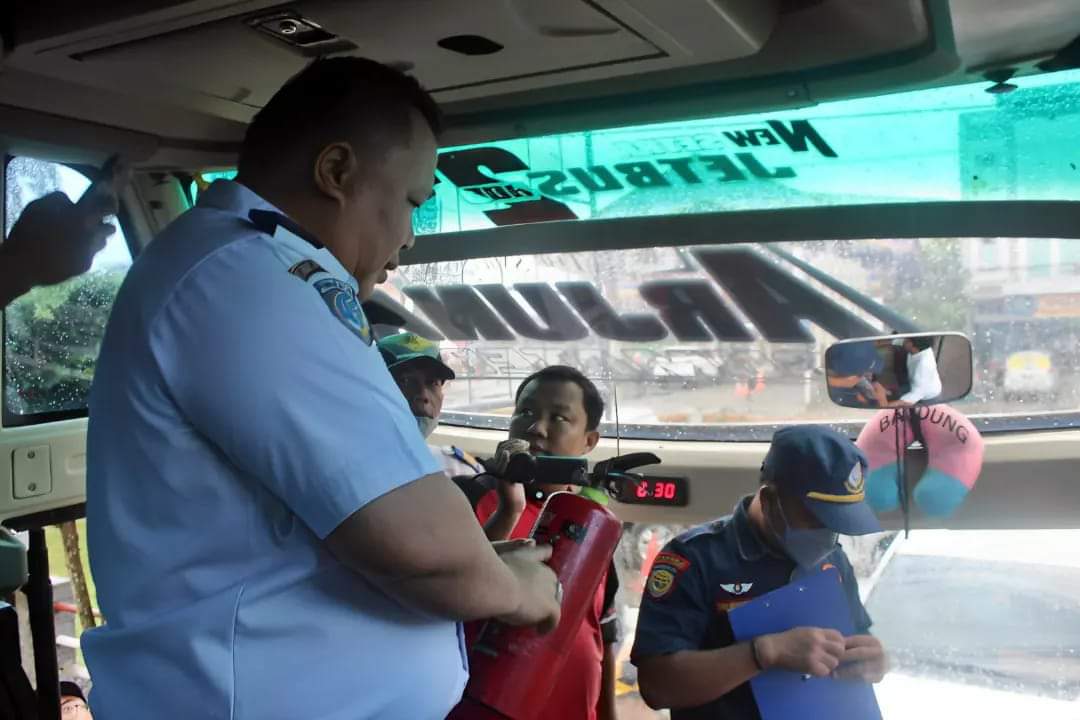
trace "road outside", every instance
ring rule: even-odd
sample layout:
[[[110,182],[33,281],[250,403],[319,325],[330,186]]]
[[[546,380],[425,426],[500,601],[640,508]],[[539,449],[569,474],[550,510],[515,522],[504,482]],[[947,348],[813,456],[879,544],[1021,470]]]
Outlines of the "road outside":
[[[824,381],[820,375],[812,375],[805,380],[772,382],[768,379],[722,384],[690,380],[686,382],[667,381],[642,383],[620,382],[617,389],[619,421],[624,425],[639,424],[665,426],[675,438],[681,425],[714,425],[726,423],[774,423],[796,421],[865,421],[872,411],[841,408],[831,403],[825,392]],[[954,405],[966,414],[1014,414],[1024,416],[1032,413],[1075,410],[1080,407],[1080,378],[1062,378],[1053,395],[1005,398],[1005,392],[989,389]],[[489,380],[457,380],[449,386],[445,409],[450,412],[460,412],[508,416],[513,410],[512,394],[520,378]],[[599,388],[608,398],[609,410],[604,420],[614,423],[615,417],[612,401],[616,394],[610,382],[598,381]]]

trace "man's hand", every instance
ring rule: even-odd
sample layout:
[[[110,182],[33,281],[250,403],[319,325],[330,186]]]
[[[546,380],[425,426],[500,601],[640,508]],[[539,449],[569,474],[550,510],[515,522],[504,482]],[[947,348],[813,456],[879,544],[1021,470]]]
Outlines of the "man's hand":
[[[501,442],[497,445],[495,454],[489,464],[491,472],[500,477],[504,476],[510,463],[512,457],[519,454],[529,454],[529,444],[526,440],[518,439],[509,439]]]
[[[504,513],[517,519],[524,511],[526,504],[526,499],[524,487],[521,483],[507,481],[500,479],[496,487],[499,503],[499,512]],[[529,454],[529,445],[527,441],[519,439],[510,439],[500,442],[497,447],[494,460],[496,465],[496,474],[500,476],[505,473],[511,459],[517,454]]]
[[[840,664],[846,650],[844,638],[837,630],[801,627],[780,633],[761,636],[756,639],[759,658],[764,669],[781,669],[821,677],[828,677]]]
[[[326,537],[327,548],[341,563],[378,585],[403,603],[434,616],[463,622],[505,616],[520,623],[544,621],[550,613],[535,608],[542,602],[533,596],[554,600],[556,582],[550,569],[540,563],[550,555],[550,548],[529,547],[529,542],[493,545],[482,533],[465,495],[439,471],[396,488],[358,509]]]
[[[517,538],[519,539],[491,541],[491,545],[498,556],[503,554],[528,547],[534,547],[536,543],[534,539],[530,538]]]
[[[523,483],[510,482],[500,479],[497,484],[496,489],[500,511],[519,517],[523,513],[526,506],[526,497]]]
[[[857,635],[845,638],[845,651],[841,659],[841,664],[832,674],[836,679],[851,680],[860,680],[871,684],[881,682],[888,670],[886,656],[882,644],[876,637],[869,635]]]
[[[127,166],[111,161],[103,170],[103,176],[91,186],[78,203],[73,203],[63,192],[55,192],[35,200],[26,206],[2,246],[2,263],[10,269],[13,265],[22,276],[23,293],[35,286],[57,284],[88,271],[94,257],[105,245],[107,238],[115,232],[115,226],[104,222],[104,218],[117,211],[117,194],[130,177]]]
[[[510,439],[502,442],[497,446],[495,456],[487,463],[491,473],[499,477],[496,488],[498,506],[484,524],[484,532],[489,539],[494,541],[507,539],[512,533],[526,508],[525,487],[520,483],[500,479],[506,472],[512,458],[520,454],[529,454],[529,442],[518,439]]]
[[[872,385],[874,393],[874,397],[879,407],[885,407],[888,403],[888,397],[886,389],[881,383],[874,381]]]
[[[560,616],[560,603],[558,582],[554,572],[543,562],[551,556],[552,549],[550,545],[536,546],[523,545],[500,553],[500,557],[512,572],[518,583],[520,603],[514,612],[496,618],[510,625],[536,625],[540,634],[546,634],[557,626]]]

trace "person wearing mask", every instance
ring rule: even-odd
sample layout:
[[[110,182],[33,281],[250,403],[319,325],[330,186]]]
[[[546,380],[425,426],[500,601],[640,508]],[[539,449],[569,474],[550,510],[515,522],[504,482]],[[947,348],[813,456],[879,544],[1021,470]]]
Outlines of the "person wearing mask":
[[[497,476],[515,454],[525,452],[535,455],[584,456],[594,449],[600,438],[599,427],[605,404],[596,386],[581,371],[565,366],[549,366],[526,378],[516,390],[514,413],[510,420],[509,439],[500,444],[492,461]],[[615,719],[615,661],[619,639],[616,599],[618,580],[613,563],[597,587],[592,606],[583,620],[567,659],[540,717],[588,720],[611,720]],[[528,494],[522,484],[498,481],[497,487],[481,497],[475,511],[490,541],[499,541],[529,537],[549,495],[556,492],[578,490],[572,486],[540,483],[530,484]],[[466,627],[470,643],[480,631],[479,624]],[[454,714],[452,720],[470,720],[466,715]]]
[[[217,181],[139,254],[124,280],[108,322],[90,396],[87,447],[87,527],[92,570],[106,624],[83,635],[82,648],[94,682],[92,709],[101,717],[129,717],[135,709],[162,707],[179,717],[415,720],[443,717],[459,700],[468,675],[461,622],[491,617],[548,631],[558,622],[560,586],[545,561],[551,549],[510,544],[500,555],[477,526],[468,503],[426,447],[416,422],[376,348],[361,304],[398,264],[399,252],[413,243],[412,215],[432,195],[441,113],[415,79],[380,63],[356,57],[335,57],[311,62],[273,95],[250,123],[241,146],[236,181]]]
[[[672,720],[757,720],[760,716],[748,681],[763,671],[779,669],[820,677],[834,676],[878,683],[887,669],[882,644],[868,632],[872,623],[862,604],[852,566],[837,541],[839,535],[863,535],[881,530],[864,497],[865,458],[852,441],[827,427],[808,425],[785,428],[776,433],[764,462],[758,492],[739,501],[731,515],[687,531],[665,546],[654,561],[642,600],[631,660],[637,667],[642,698],[653,708],[670,708]],[[788,584],[793,578],[835,567],[840,573],[856,633],[848,638],[831,629],[801,627],[736,643],[727,614],[729,610]]]
[[[455,379],[455,373],[443,360],[436,344],[414,333],[403,332],[380,339],[377,344],[381,354],[415,418],[421,435],[427,440],[436,429],[442,410],[447,383]],[[484,471],[478,460],[467,452],[453,446],[441,447],[430,446],[432,451],[449,477],[474,476]]]

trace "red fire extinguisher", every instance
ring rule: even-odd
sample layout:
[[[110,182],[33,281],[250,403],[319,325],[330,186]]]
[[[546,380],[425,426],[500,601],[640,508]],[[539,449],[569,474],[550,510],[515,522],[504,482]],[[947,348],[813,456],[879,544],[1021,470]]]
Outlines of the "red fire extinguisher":
[[[569,492],[557,492],[549,497],[530,536],[539,544],[546,543],[552,545],[552,554],[548,563],[564,587],[558,628],[546,635],[539,635],[533,627],[512,627],[497,621],[488,621],[470,651],[470,678],[461,703],[449,717],[473,720],[534,720],[542,710],[562,669],[573,640],[592,602],[599,583],[608,567],[621,533],[621,524],[612,512],[595,501]]]

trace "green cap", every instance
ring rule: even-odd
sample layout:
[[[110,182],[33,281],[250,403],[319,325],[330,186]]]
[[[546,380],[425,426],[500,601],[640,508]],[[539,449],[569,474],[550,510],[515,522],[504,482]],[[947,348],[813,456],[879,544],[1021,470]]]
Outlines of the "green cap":
[[[414,333],[403,332],[380,339],[376,344],[388,368],[392,370],[406,363],[415,362],[422,362],[434,365],[441,373],[444,379],[451,380],[455,378],[455,374],[452,369],[443,362],[437,344]]]

